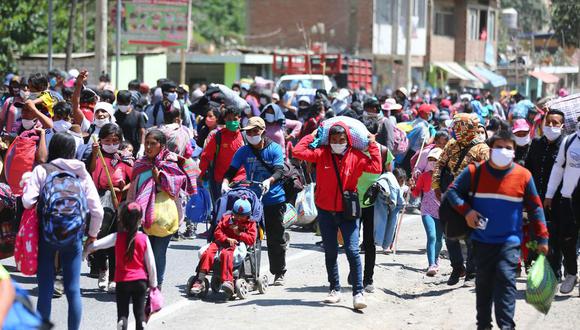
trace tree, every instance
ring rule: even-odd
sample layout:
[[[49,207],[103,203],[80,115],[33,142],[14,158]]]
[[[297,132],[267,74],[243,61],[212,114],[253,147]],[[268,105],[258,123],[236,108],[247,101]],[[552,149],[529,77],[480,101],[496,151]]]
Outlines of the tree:
[[[562,46],[571,46],[580,47],[580,17],[578,13],[580,12],[580,2],[567,0],[553,0],[552,3],[552,24],[551,24],[556,36],[560,41]]]
[[[197,43],[212,42],[219,46],[241,42],[245,28],[245,1],[235,0],[192,0],[192,18],[194,26],[194,38]]]
[[[0,73],[17,72],[16,60],[19,56],[37,53],[46,53],[48,49],[48,0],[31,0],[27,1],[17,0],[0,0]],[[70,1],[60,1],[54,0],[53,27],[53,52],[62,54],[66,49],[68,26],[70,19],[70,8],[68,4]],[[89,50],[93,49],[94,31],[94,10],[89,10],[86,19],[89,23],[87,27],[87,46]],[[73,45],[80,45],[83,29],[79,28],[82,24],[82,15],[75,15],[75,31],[74,38],[77,38]],[[89,7],[95,4],[93,0],[78,0],[78,2],[86,2]],[[77,46],[73,50],[77,50]]]

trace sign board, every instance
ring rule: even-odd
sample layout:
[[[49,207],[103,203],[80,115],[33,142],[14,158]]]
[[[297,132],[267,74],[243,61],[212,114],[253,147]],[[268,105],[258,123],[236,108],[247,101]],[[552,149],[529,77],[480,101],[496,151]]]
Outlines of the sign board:
[[[122,11],[121,34],[124,43],[131,45],[156,46],[161,47],[188,48],[189,44],[191,27],[190,22],[190,16],[191,0],[124,0],[122,3]]]

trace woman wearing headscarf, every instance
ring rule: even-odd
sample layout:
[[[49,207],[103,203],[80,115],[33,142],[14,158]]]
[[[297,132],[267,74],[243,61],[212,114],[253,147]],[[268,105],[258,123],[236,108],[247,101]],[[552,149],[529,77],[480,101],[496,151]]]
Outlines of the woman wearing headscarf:
[[[489,159],[489,147],[485,144],[478,131],[479,119],[478,115],[474,113],[461,113],[454,116],[452,129],[454,136],[446,145],[433,171],[432,182],[432,187],[435,192],[437,199],[441,200],[441,195],[448,187],[448,186],[459,173],[470,164],[480,162]],[[449,286],[458,283],[460,277],[465,276],[466,285],[473,286],[475,277],[475,270],[472,263],[472,255],[470,242],[468,241],[468,247],[467,264],[465,267],[460,245],[458,240],[445,239],[450,258],[451,264],[453,270],[447,283]]]
[[[277,143],[281,146],[285,155],[286,151],[286,142],[299,136],[299,134],[303,124],[299,121],[290,119],[286,119],[281,107],[274,103],[266,105],[260,116],[264,119],[266,126],[265,136]],[[287,130],[292,130],[290,134],[287,134]]]

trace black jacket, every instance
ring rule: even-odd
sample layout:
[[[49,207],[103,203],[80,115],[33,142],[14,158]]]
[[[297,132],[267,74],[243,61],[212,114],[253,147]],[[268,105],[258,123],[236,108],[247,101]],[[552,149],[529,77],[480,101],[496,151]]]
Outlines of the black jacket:
[[[545,198],[546,191],[551,172],[557,156],[560,145],[563,139],[562,135],[552,143],[549,143],[546,137],[542,136],[543,137],[534,138],[529,148],[525,162],[525,166],[532,174],[533,178],[538,194],[542,200]]]

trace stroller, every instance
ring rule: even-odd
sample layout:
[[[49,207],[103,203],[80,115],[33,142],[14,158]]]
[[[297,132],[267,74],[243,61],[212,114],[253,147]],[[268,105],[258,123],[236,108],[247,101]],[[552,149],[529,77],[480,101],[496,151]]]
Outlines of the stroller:
[[[263,212],[263,208],[261,200],[261,183],[248,181],[241,181],[231,185],[232,189],[220,197],[215,204],[208,243],[213,242],[213,234],[217,225],[225,212],[232,210],[234,202],[240,198],[247,199],[250,203],[252,210],[250,220],[256,222],[258,226],[256,240],[254,245],[247,247],[247,253],[244,259],[240,262],[234,262],[233,269],[235,295],[229,298],[236,298],[245,299],[251,291],[258,290],[262,295],[267,291],[268,283],[268,279],[267,275],[260,275],[261,248],[261,242],[263,238],[263,229],[264,225]],[[188,296],[196,296],[202,298],[208,295],[210,286],[214,293],[219,293],[222,282],[220,276],[220,262],[219,254],[217,254],[211,272],[211,283],[206,276],[204,280],[204,290],[198,294],[194,294],[191,289],[197,279],[197,275],[190,276],[187,282],[186,289]],[[196,269],[197,274],[200,269]]]

